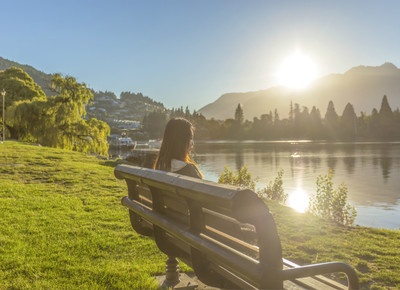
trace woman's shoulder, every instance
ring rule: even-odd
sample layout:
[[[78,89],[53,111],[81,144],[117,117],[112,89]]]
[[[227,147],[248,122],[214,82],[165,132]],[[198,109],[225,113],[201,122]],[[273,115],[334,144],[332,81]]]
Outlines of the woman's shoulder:
[[[201,178],[202,178],[202,176],[199,170],[196,165],[191,163],[187,163],[183,168],[174,172],[176,173],[192,177]]]

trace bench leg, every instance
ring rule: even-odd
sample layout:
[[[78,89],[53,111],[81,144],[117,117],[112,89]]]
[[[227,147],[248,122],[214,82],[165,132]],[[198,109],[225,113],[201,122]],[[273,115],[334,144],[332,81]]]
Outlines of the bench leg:
[[[169,256],[168,260],[166,262],[166,283],[170,285],[175,284],[179,282],[179,263],[177,259],[175,257]]]

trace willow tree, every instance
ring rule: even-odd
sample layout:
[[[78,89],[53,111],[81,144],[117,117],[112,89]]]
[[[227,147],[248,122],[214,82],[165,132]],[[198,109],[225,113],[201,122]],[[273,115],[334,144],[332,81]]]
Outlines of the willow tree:
[[[68,149],[72,149],[83,152],[91,152],[106,155],[108,150],[107,137],[110,131],[109,126],[104,122],[95,119],[85,120],[86,111],[85,106],[93,96],[91,90],[87,88],[86,83],[78,83],[74,77],[69,76],[63,77],[59,74],[55,74],[52,78],[52,88],[57,95],[48,99],[48,111],[54,111],[55,114],[45,115],[46,124],[52,124],[49,132],[46,133],[46,139],[43,143],[51,142],[50,146],[58,147]]]
[[[108,150],[107,137],[110,131],[109,126],[105,123],[96,119],[86,120],[84,118],[86,114],[85,106],[93,96],[91,92],[84,83],[77,83],[75,78],[68,76],[63,78],[59,73],[52,76],[52,88],[56,95],[48,98],[36,97],[14,101],[9,107],[7,111],[7,118],[8,122],[17,139],[27,141],[36,142],[45,146],[61,148],[99,154],[106,155]]]
[[[8,138],[19,139],[20,135],[25,135],[23,126],[15,127],[16,122],[13,118],[13,112],[8,112],[15,102],[20,103],[26,101],[37,100],[44,101],[46,100],[46,96],[41,88],[34,81],[29,75],[19,68],[13,67],[0,72],[0,90],[4,89],[6,91],[5,106],[5,115],[11,115],[11,117],[6,117],[5,122]],[[23,109],[26,115],[24,118],[31,118],[31,113],[25,105]],[[0,110],[0,120],[2,120],[2,110]]]

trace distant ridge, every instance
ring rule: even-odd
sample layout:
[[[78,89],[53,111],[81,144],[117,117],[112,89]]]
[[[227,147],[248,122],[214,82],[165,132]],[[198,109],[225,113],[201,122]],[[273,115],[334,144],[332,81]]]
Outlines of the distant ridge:
[[[54,93],[50,90],[51,86],[51,75],[40,71],[31,66],[27,65],[22,65],[16,62],[0,57],[0,71],[2,71],[7,69],[11,67],[15,67],[23,69],[28,75],[32,77],[35,82],[40,86],[47,96],[54,95]]]
[[[251,120],[255,117],[268,113],[277,109],[281,119],[288,117],[290,106],[290,102],[299,103],[301,107],[306,106],[311,110],[312,106],[319,108],[323,118],[330,100],[334,102],[335,108],[338,114],[341,115],[345,106],[348,102],[352,103],[358,116],[361,111],[370,114],[373,108],[379,109],[383,95],[387,95],[391,108],[394,109],[400,107],[400,69],[391,63],[387,62],[380,66],[361,66],[353,67],[343,74],[331,74],[316,80],[306,89],[299,91],[291,90],[282,86],[253,92],[239,93],[228,93],[223,95],[214,102],[207,105],[199,110],[205,117],[222,120],[233,117],[235,109],[240,102],[242,104],[245,118]]]

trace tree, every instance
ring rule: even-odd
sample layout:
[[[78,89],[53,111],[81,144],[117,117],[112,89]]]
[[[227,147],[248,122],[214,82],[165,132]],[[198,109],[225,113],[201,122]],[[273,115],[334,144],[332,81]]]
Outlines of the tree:
[[[328,105],[327,111],[325,115],[325,120],[330,124],[337,124],[339,118],[335,110],[335,108],[333,102],[334,101],[330,101]]]
[[[341,137],[345,139],[353,139],[356,137],[357,131],[357,117],[354,111],[354,108],[352,104],[348,103],[346,106],[340,119],[340,127]]]
[[[380,133],[379,130],[380,132],[379,114],[376,108],[374,108],[371,113],[371,115],[369,118],[369,131],[368,135],[371,137],[379,137]]]
[[[144,117],[143,122],[142,121],[144,130],[148,132],[151,139],[152,138],[161,138],[167,123],[167,116],[166,112],[159,110],[157,111],[151,112],[147,115]]]
[[[309,117],[310,121],[310,138],[315,140],[318,139],[322,139],[323,135],[323,128],[322,121],[321,117],[320,110],[313,106],[310,113]]]
[[[316,193],[311,196],[309,206],[309,211],[313,214],[320,217],[327,218],[339,223],[349,225],[353,224],[357,215],[357,211],[352,205],[347,202],[348,189],[345,183],[340,184],[336,190],[334,189],[332,169],[327,175],[319,175],[316,182],[317,188]]]
[[[5,106],[6,108],[16,101],[27,100],[31,100],[35,98],[45,99],[46,96],[40,86],[38,86],[30,76],[21,69],[16,67],[12,67],[4,71],[0,71],[0,89],[4,89],[7,93],[7,97],[5,99]]]
[[[8,109],[9,118],[15,137],[20,140],[36,142],[46,146],[75,150],[83,152],[96,153],[103,155],[107,155],[108,148],[107,137],[110,131],[109,126],[105,123],[96,119],[87,120],[83,119],[86,113],[85,106],[93,96],[91,92],[84,83],[77,83],[75,78],[69,76],[63,77],[56,73],[52,78],[52,89],[57,95],[45,99],[36,97],[31,100],[23,100],[14,102]]]
[[[294,118],[293,106],[293,102],[291,100],[290,105],[289,118],[289,122],[293,122]]]
[[[384,95],[381,103],[381,107],[379,111],[378,117],[379,123],[379,135],[380,137],[385,139],[392,138],[395,133],[396,129],[395,128],[394,118],[392,110],[388,102],[386,95]]]
[[[366,113],[365,112],[361,112],[359,117],[357,119],[357,124],[356,126],[357,130],[357,134],[356,134],[358,138],[364,138],[368,137],[369,132],[368,131],[368,117]]]
[[[190,119],[191,118],[191,114],[188,106],[186,106],[185,113],[184,115],[186,119]]]
[[[17,139],[20,133],[21,128],[17,129],[13,120],[10,116],[12,116],[12,112],[8,112],[10,107],[16,102],[24,101],[37,100],[46,100],[46,96],[41,88],[34,82],[32,78],[21,69],[16,67],[12,67],[4,71],[0,71],[0,90],[4,89],[7,93],[5,100],[5,113],[8,117],[5,118],[6,123],[5,125],[8,132],[10,138]],[[30,113],[25,107],[25,117],[29,118]],[[0,120],[2,123],[2,116],[3,112],[0,109]]]
[[[328,138],[331,139],[336,139],[337,135],[337,131],[339,124],[339,118],[335,110],[334,105],[332,101],[330,101],[328,105],[327,111],[325,115],[325,121],[327,129]]]
[[[294,116],[293,123],[293,137],[296,139],[300,139],[302,134],[301,121],[301,116],[300,105],[297,103],[294,104],[293,115]]]
[[[380,115],[384,115],[388,117],[392,117],[393,112],[388,102],[387,97],[388,96],[384,95],[382,100],[381,103],[381,107],[379,113]]]
[[[275,107],[274,114],[274,124],[275,124],[279,123],[280,119],[278,112],[278,111]]]
[[[235,111],[235,115],[234,118],[238,123],[239,124],[241,125],[243,123],[244,119],[244,115],[242,107],[240,103],[239,103]]]

